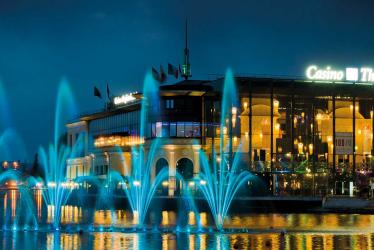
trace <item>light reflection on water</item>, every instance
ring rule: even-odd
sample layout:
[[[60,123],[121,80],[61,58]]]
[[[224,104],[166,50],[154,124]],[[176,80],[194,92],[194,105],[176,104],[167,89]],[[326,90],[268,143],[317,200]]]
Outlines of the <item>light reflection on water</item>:
[[[235,214],[228,217],[225,222],[225,228],[239,228],[277,230],[283,229],[290,230],[301,230],[340,231],[344,230],[355,231],[374,231],[374,215],[342,214],[268,214]],[[135,218],[129,210],[113,209],[115,210],[94,210],[92,207],[86,208],[78,206],[66,205],[61,208],[61,220],[62,224],[68,224],[91,223],[96,226],[127,227],[134,225]],[[175,211],[163,211],[157,212],[151,211],[149,215],[148,224],[160,227],[175,227],[179,222],[180,218],[185,219],[187,225],[196,226],[199,224],[203,227],[207,227],[214,225],[210,214],[205,212],[200,212],[197,216],[191,211],[186,214],[179,214]],[[0,208],[2,216],[0,219],[0,225],[6,219],[14,220],[17,216],[20,194],[17,190],[8,190],[2,194],[1,200],[3,204]],[[40,190],[36,190],[34,195],[37,217],[40,224],[50,223],[53,219],[53,210],[56,209],[52,206],[45,207]]]
[[[344,214],[250,214],[248,215],[235,215],[230,218],[232,219],[225,224],[232,228],[240,228],[244,227],[254,229],[262,229],[266,228],[273,229],[308,230],[340,230],[347,229],[345,230],[374,231],[374,215]]]
[[[274,233],[266,234],[193,234],[180,233],[176,234],[168,233],[163,234],[159,233],[125,233],[113,232],[74,234],[59,233],[7,232],[1,232],[2,239],[1,246],[4,249],[81,249],[79,248],[103,250],[104,249],[132,249],[136,250],[145,249],[217,249],[320,249],[374,249],[374,234],[340,234],[336,235],[332,234],[287,234],[283,235]]]
[[[238,249],[374,249],[374,215],[342,214],[234,214],[225,221],[225,228],[247,228],[251,230],[249,234],[239,233],[199,233],[195,234],[183,233],[161,233],[157,232],[139,233],[106,232],[76,233],[58,233],[11,231],[0,231],[1,244],[0,249],[55,249],[59,248],[66,249],[77,249],[82,247],[92,249],[225,249],[229,248]],[[95,210],[91,208],[69,205],[61,207],[61,221],[63,225],[75,225],[91,223],[96,227],[112,227],[117,228],[130,227],[134,225],[134,217],[130,211],[117,209],[111,210]],[[157,212],[151,211],[148,220],[148,225],[164,228],[175,228],[180,218],[184,216],[187,225],[195,227],[200,223],[204,229],[214,226],[210,213],[200,212],[197,217],[191,211],[183,215],[175,211],[163,211]],[[20,193],[16,190],[10,190],[3,193],[2,199],[0,225],[4,225],[4,220],[16,221],[18,211]],[[38,220],[41,225],[52,221],[54,206],[44,207],[41,192],[37,191],[34,194],[36,211]]]

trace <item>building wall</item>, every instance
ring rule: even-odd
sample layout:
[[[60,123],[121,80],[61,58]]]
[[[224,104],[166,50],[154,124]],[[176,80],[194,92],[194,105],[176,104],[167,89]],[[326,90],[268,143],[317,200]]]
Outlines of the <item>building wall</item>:
[[[82,143],[81,141],[83,148],[82,156],[88,154],[88,146],[89,142],[88,133],[88,126],[87,122],[83,121],[81,121],[77,122],[71,123],[67,125],[67,142],[68,146],[72,147],[76,146],[79,137],[80,139],[81,137]]]
[[[233,151],[241,153],[243,157],[243,167],[255,172],[267,172],[288,169],[295,170],[307,162],[306,166],[310,167],[311,162],[317,166],[326,166],[332,169],[332,164],[336,161],[336,166],[343,161],[348,171],[355,162],[358,169],[371,157],[373,124],[371,100],[355,99],[349,96],[331,96],[327,91],[319,96],[309,93],[294,95],[291,87],[286,90],[279,89],[273,93],[273,88],[262,88],[261,91],[251,93],[251,99],[249,93],[239,92],[240,107],[235,107],[238,111],[237,115],[232,117],[233,131],[229,131],[227,123],[220,132],[219,119],[219,97],[209,97],[203,102],[198,101],[202,97],[194,97],[196,101],[193,105],[186,106],[188,111],[183,109],[185,104],[191,104],[186,94],[177,99],[173,96],[168,97],[167,107],[162,106],[165,100],[160,99],[161,115],[153,115],[146,125],[146,139],[137,137],[140,117],[138,111],[132,110],[132,115],[127,116],[122,114],[93,121],[90,127],[84,121],[68,125],[68,140],[71,145],[75,144],[77,134],[83,131],[93,136],[112,137],[107,144],[91,143],[86,139],[86,144],[85,156],[89,156],[92,161],[84,160],[67,163],[73,170],[69,177],[74,178],[74,168],[83,173],[85,169],[90,169],[91,174],[98,175],[102,178],[106,178],[106,172],[113,169],[122,175],[128,175],[132,170],[132,157],[130,147],[144,142],[145,155],[153,160],[151,178],[155,178],[157,161],[164,158],[169,168],[168,193],[172,196],[178,185],[176,178],[178,161],[185,157],[193,163],[193,176],[197,176],[200,171],[199,150],[203,149],[211,161],[212,157],[212,144],[219,153],[220,139],[220,133],[224,132],[224,153],[229,152],[230,133],[232,135]],[[335,114],[335,134],[339,133],[355,135],[355,149],[350,153],[338,154],[333,158],[334,147],[333,114]],[[149,143],[157,139],[162,141],[154,156],[149,156]],[[114,133],[119,133],[120,139],[121,143],[116,145]],[[126,126],[132,124],[136,127],[133,134],[131,129],[123,130]],[[355,130],[353,126],[353,114],[355,114]],[[90,164],[90,168],[78,165]],[[123,152],[114,149],[117,145]],[[88,126],[93,130],[88,133]],[[217,155],[217,161],[222,157]],[[257,169],[256,164],[262,167]]]

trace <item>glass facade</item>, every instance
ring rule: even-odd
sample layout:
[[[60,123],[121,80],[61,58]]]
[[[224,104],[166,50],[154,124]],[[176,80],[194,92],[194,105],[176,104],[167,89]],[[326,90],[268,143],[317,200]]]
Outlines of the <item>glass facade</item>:
[[[373,175],[373,164],[372,160],[373,146],[373,93],[372,86],[341,83],[319,83],[300,81],[291,81],[260,79],[255,80],[237,81],[240,102],[238,106],[240,131],[236,131],[237,127],[232,130],[234,150],[235,154],[236,139],[243,144],[237,153],[242,154],[242,169],[246,169],[263,178],[268,184],[274,194],[304,195],[341,194],[353,193],[350,183],[354,183],[357,193]],[[206,118],[205,123],[207,134],[206,149],[210,144],[217,149],[219,143],[219,133],[213,133],[219,125],[219,115],[220,103],[213,98],[205,101]],[[231,131],[224,131],[225,135],[229,135]]]
[[[271,173],[272,177],[268,181],[275,194],[321,194],[334,192],[338,194],[347,194],[349,182],[361,183],[364,176],[371,176],[373,169],[372,159],[373,139],[373,106],[371,97],[363,97],[361,92],[360,98],[354,95],[356,86],[334,84],[326,85],[322,91],[316,91],[306,92],[301,89],[307,85],[303,83],[289,83],[286,89],[280,87],[279,83],[268,82],[259,88],[249,88],[240,92],[240,135],[243,146],[240,150],[248,170],[258,174]],[[346,88],[346,92],[342,91],[339,87]]]
[[[201,123],[199,122],[169,122],[161,121],[159,122],[151,123],[146,127],[148,127],[147,136],[152,138],[157,137],[170,137],[193,138],[197,138],[201,137]]]
[[[106,116],[106,117],[93,120],[90,123],[89,132],[90,130],[90,135],[94,137],[100,135],[108,134],[123,133],[127,133],[130,135],[139,135],[140,127],[140,120],[139,122],[140,114],[140,110],[135,110],[137,111],[132,111],[124,113],[112,115],[113,116]]]
[[[220,133],[223,132],[224,145],[223,156],[218,155],[216,160],[229,159],[235,154],[240,154],[240,168],[248,170],[261,177],[268,185],[274,194],[299,194],[304,195],[333,193],[342,194],[349,192],[349,182],[357,183],[357,187],[365,185],[368,176],[372,176],[373,168],[372,156],[373,152],[373,119],[374,89],[367,85],[340,83],[327,83],[287,80],[252,78],[237,79],[237,101],[227,115],[221,131],[220,123],[221,115],[221,89],[222,85],[219,81],[210,83],[210,87],[199,92],[200,85],[182,86],[177,90],[167,88],[175,88],[179,84],[161,87],[159,103],[154,106],[157,112],[150,112],[147,118],[145,140],[156,138],[198,138],[209,159],[213,160],[213,148],[219,154]],[[94,137],[124,133],[120,136],[139,136],[140,126],[140,110],[124,111],[120,114],[108,115],[102,118],[90,120],[89,133]],[[97,145],[133,145],[123,139],[114,137],[107,140],[96,141]],[[134,137],[138,143],[144,143],[143,139]],[[190,88],[187,92],[184,88]],[[117,140],[124,143],[119,144]]]

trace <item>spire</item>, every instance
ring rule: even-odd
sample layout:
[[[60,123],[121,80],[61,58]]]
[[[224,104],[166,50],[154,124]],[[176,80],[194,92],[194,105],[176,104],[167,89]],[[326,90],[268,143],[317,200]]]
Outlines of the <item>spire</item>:
[[[186,79],[184,80],[188,80],[189,77],[191,77],[191,73],[190,66],[189,57],[188,40],[188,24],[187,19],[186,17],[185,28],[185,41],[184,58],[184,62],[182,66],[182,70],[181,75]]]
[[[189,51],[188,50],[188,22],[186,17],[185,26],[185,50]]]

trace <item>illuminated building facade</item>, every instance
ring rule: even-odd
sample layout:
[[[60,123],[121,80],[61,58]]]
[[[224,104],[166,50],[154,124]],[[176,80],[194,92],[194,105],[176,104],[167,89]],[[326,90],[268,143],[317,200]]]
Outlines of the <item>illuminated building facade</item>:
[[[265,180],[269,188],[269,192],[278,195],[320,195],[329,193],[342,194],[353,194],[355,185],[357,194],[372,176],[374,88],[371,84],[345,81],[343,73],[333,71],[331,77],[340,77],[341,81],[328,81],[317,77],[323,77],[325,73],[317,73],[317,68],[311,68],[308,73],[315,79],[290,79],[247,77],[235,77],[238,95],[238,105],[232,109],[233,126],[231,130],[224,126],[225,140],[232,138],[233,144],[233,152],[240,155],[241,169],[247,169]],[[67,124],[69,145],[73,145],[79,135],[83,135],[85,148],[82,156],[68,161],[68,177],[73,179],[79,176],[93,174],[105,179],[109,169],[117,170],[123,175],[129,174],[125,170],[131,171],[131,146],[144,143],[146,151],[154,138],[160,138],[162,145],[154,157],[152,177],[166,165],[169,169],[169,181],[164,183],[170,196],[179,191],[181,183],[175,180],[176,170],[189,182],[200,172],[199,151],[204,150],[211,160],[213,146],[219,153],[220,137],[220,118],[222,79],[210,81],[185,80],[176,84],[160,86],[158,111],[158,115],[151,115],[147,120],[145,138],[139,138],[141,93],[114,100],[109,109],[80,117],[78,121]]]

